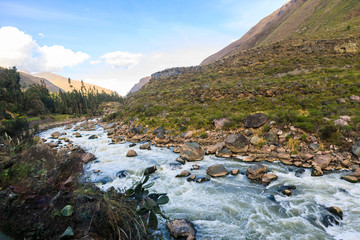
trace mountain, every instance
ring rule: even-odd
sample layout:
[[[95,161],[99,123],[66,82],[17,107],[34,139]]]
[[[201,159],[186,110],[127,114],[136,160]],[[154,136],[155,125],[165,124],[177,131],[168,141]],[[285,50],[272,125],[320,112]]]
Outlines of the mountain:
[[[41,84],[41,81],[43,81],[50,92],[54,92],[56,93],[60,91],[58,90],[65,91],[47,80],[48,79],[33,76],[29,74],[23,72],[19,72],[20,76],[20,80],[21,84],[26,86],[27,87],[33,84]]]
[[[62,76],[47,72],[44,72],[40,73],[34,74],[34,76],[47,79],[48,81],[57,86],[65,90],[66,91],[70,91],[72,90],[69,85],[68,82],[68,78],[66,78]],[[110,94],[114,92],[113,91],[99,86],[83,82],[86,88],[95,87],[100,93],[103,91],[106,93]],[[81,81],[71,79],[71,84],[75,89],[79,90],[81,87]]]
[[[127,98],[124,107],[118,115],[122,121],[132,121],[136,118],[136,123],[154,129],[160,126],[174,130],[176,134],[191,130],[207,131],[214,128],[212,123],[214,119],[229,118],[228,129],[236,129],[242,126],[242,122],[247,115],[261,112],[277,123],[294,126],[311,133],[338,136],[336,132],[332,134],[334,122],[342,116],[350,116],[353,121],[351,128],[360,130],[360,111],[358,111],[360,101],[356,102],[360,93],[360,23],[360,1],[346,0],[323,1],[319,0],[299,0],[290,2],[268,20],[283,15],[282,21],[272,20],[272,25],[263,20],[262,25],[272,26],[272,30],[263,35],[258,33],[259,44],[249,36],[247,50],[237,50],[242,46],[237,46],[218,61],[194,67],[169,69],[153,74],[151,81]],[[281,41],[279,31],[286,35]]]
[[[200,65],[205,65],[214,62],[237,51],[250,49],[258,46],[262,46],[282,40],[291,38],[322,39],[337,38],[358,33],[360,26],[360,1],[356,0],[291,0],[273,13],[263,19],[238,40],[232,43],[223,49],[205,59]]]
[[[130,94],[138,91],[139,90],[150,81],[151,77],[152,76],[146,76],[148,77],[141,78],[138,83],[133,86],[129,92]]]

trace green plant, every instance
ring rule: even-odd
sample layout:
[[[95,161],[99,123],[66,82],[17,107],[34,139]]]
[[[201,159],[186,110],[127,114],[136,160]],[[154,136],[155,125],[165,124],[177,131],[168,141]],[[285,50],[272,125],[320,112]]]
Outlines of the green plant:
[[[153,230],[157,229],[158,224],[158,220],[156,214],[160,214],[163,218],[168,219],[162,212],[160,206],[168,203],[169,199],[166,193],[156,194],[158,193],[152,193],[150,194],[148,189],[152,187],[156,183],[153,182],[146,184],[149,180],[150,174],[144,174],[143,179],[138,182],[135,186],[129,189],[125,192],[126,196],[135,200],[139,203],[137,209],[137,213],[142,217],[143,221],[149,228]]]

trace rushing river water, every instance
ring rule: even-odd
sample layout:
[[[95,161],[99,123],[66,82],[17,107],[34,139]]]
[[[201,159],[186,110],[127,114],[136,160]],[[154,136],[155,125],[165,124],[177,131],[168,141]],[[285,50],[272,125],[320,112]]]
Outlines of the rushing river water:
[[[244,174],[247,168],[256,163],[246,163],[238,159],[230,159],[218,158],[212,155],[205,156],[204,160],[195,163],[201,166],[199,170],[191,170],[192,162],[184,165],[173,165],[179,154],[173,153],[172,149],[152,147],[152,150],[139,150],[140,143],[132,148],[138,153],[137,157],[129,158],[125,156],[129,148],[129,143],[113,145],[101,126],[97,126],[96,131],[80,131],[82,137],[77,138],[72,134],[75,130],[65,130],[61,127],[42,132],[39,137],[47,138],[51,141],[59,141],[51,139],[51,133],[55,131],[66,132],[66,136],[75,144],[92,153],[97,157],[97,161],[89,163],[84,166],[85,177],[94,183],[106,179],[111,181],[105,184],[97,183],[100,188],[105,190],[113,186],[117,188],[124,189],[132,186],[134,182],[139,180],[145,168],[156,164],[158,170],[150,176],[155,183],[150,192],[167,193],[171,201],[162,207],[165,214],[172,218],[186,218],[194,223],[198,232],[197,239],[291,239],[295,240],[308,239],[334,239],[353,240],[360,239],[360,189],[358,184],[349,183],[339,178],[346,172],[329,173],[321,177],[312,177],[309,169],[300,174],[295,172],[298,168],[286,166],[279,163],[263,163],[271,171],[277,174],[278,179],[266,187],[250,181]],[[187,170],[196,175],[205,177],[207,167],[221,163],[229,170],[236,168],[240,170],[241,174],[234,176],[229,175],[222,178],[211,178],[211,181],[202,183],[189,182],[184,178],[174,178],[183,170]],[[337,206],[343,210],[344,216],[339,225],[325,227],[321,220],[328,214],[326,207]],[[295,185],[296,189],[290,197],[283,195],[276,190],[282,185]],[[124,178],[120,178],[115,175],[121,170],[125,170],[129,175]],[[164,234],[165,239],[170,239],[162,221],[160,229]],[[98,139],[89,140],[88,137],[94,134],[99,135]],[[268,199],[271,194],[275,199]],[[100,169],[99,173],[92,172]]]

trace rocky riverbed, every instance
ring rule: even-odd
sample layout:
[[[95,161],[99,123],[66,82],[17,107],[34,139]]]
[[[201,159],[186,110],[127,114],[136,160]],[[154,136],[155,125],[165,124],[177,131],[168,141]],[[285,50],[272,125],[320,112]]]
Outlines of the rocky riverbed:
[[[173,218],[183,218],[194,222],[198,239],[277,239],[352,239],[359,234],[359,208],[357,201],[360,195],[357,185],[340,179],[351,172],[347,170],[340,170],[348,167],[356,169],[357,159],[349,153],[338,153],[334,149],[326,151],[315,150],[301,154],[290,154],[288,149],[278,144],[263,146],[259,149],[253,146],[250,136],[236,132],[223,138],[225,143],[220,142],[216,148],[209,145],[191,143],[192,138],[179,137],[178,143],[168,137],[161,129],[152,133],[153,141],[162,147],[141,143],[134,144],[124,140],[136,141],[146,139],[150,134],[140,136],[139,134],[120,136],[126,125],[118,123],[96,125],[95,122],[84,122],[77,125],[52,129],[39,134],[55,147],[59,147],[66,151],[79,145],[90,153],[83,161],[88,162],[84,168],[84,179],[96,183],[103,191],[113,187],[120,189],[131,187],[134,182],[139,180],[144,169],[150,166],[156,166],[157,170],[150,179],[156,182],[150,190],[160,193],[167,192],[171,202],[163,207],[164,213]],[[165,222],[162,222],[159,232],[165,233],[165,238],[171,238],[165,229]],[[227,153],[226,157],[217,157],[211,153],[223,154],[219,150]],[[315,177],[317,169],[326,174],[321,177]],[[126,157],[129,150],[133,150],[136,155]],[[279,131],[274,133],[279,139],[283,138]],[[341,209],[342,217],[333,209]],[[182,146],[177,149],[165,145]],[[259,167],[257,161],[266,160]],[[58,131],[61,135],[50,136]],[[159,143],[161,139],[171,142]],[[349,166],[341,162],[348,160]],[[205,155],[204,145],[209,155]],[[189,144],[184,146],[180,140]],[[223,149],[229,149],[230,154]]]

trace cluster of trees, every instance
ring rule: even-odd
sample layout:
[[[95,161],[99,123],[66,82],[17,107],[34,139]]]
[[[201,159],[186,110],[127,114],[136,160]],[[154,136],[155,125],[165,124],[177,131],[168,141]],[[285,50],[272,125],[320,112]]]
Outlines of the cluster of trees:
[[[80,90],[74,89],[69,92],[50,93],[46,86],[47,85],[43,82],[29,86],[26,90],[22,89],[20,81],[20,76],[15,67],[12,68],[0,70],[0,119],[6,118],[8,114],[7,112],[20,113],[30,116],[37,116],[50,113],[71,114],[84,114],[95,115],[101,113],[100,105],[102,102],[117,101],[123,101],[122,97],[116,93],[108,94],[104,92],[100,93],[93,87],[87,89],[83,84]],[[69,79],[69,84],[71,87],[71,80]]]

